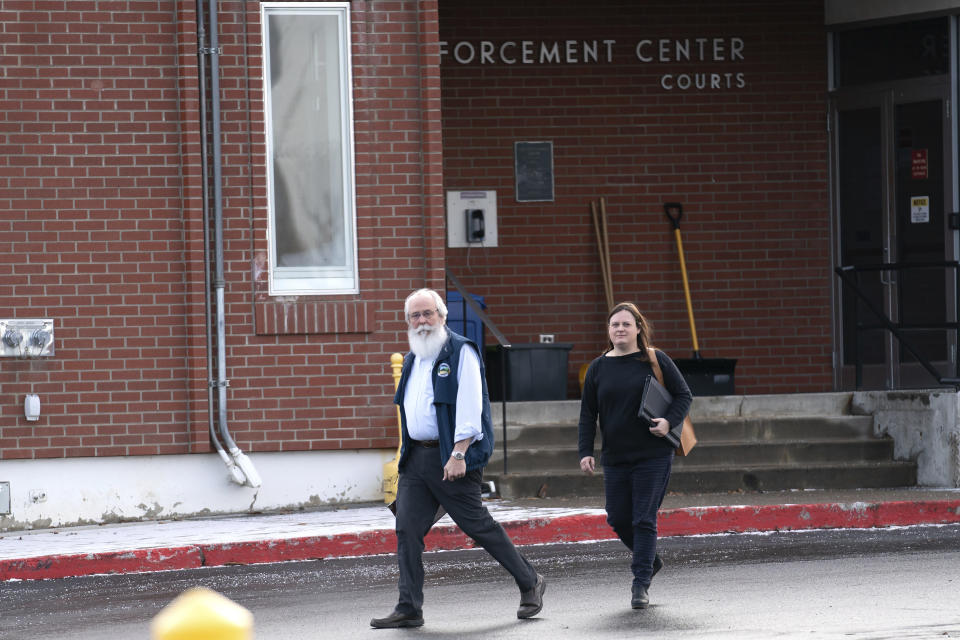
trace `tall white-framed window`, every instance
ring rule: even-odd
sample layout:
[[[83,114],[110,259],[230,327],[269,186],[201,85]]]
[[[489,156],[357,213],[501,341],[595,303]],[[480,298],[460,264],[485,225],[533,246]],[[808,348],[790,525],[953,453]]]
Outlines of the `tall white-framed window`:
[[[291,3],[273,2],[261,4],[266,135],[270,265],[269,272],[270,295],[349,293],[358,292],[352,93],[349,3]]]

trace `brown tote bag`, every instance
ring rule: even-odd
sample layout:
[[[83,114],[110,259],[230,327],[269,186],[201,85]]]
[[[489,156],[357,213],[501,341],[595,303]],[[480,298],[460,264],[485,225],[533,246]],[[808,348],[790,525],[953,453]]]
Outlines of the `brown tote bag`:
[[[697,443],[697,440],[690,417],[688,412],[684,419],[680,433],[680,445],[676,450],[676,455],[681,456],[687,456]],[[665,386],[662,372],[658,362],[653,348],[648,348],[648,356],[650,360],[651,366],[657,379],[660,384]]]

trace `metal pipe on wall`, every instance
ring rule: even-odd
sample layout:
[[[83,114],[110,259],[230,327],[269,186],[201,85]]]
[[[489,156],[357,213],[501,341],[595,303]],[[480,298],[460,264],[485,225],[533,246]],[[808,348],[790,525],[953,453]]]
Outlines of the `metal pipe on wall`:
[[[207,373],[208,427],[211,442],[230,473],[231,480],[239,484],[245,484],[245,476],[228,455],[221,443],[216,431],[214,412],[213,337],[210,312],[210,302],[212,295],[209,268],[211,261],[209,245],[209,190],[207,180],[208,173],[207,130],[207,105],[205,57],[207,54],[205,24],[203,16],[202,0],[197,0],[198,61],[200,110],[202,188],[204,277],[205,324]]]
[[[216,385],[219,434],[226,446],[228,456],[214,436],[216,446],[230,473],[231,481],[253,487],[259,487],[263,483],[251,460],[239,448],[230,433],[227,420],[227,404],[226,389],[229,384],[226,368],[225,327],[225,310],[224,293],[225,289],[223,231],[222,182],[222,152],[220,118],[219,57],[217,0],[209,0],[208,5],[210,48],[205,48],[200,40],[201,55],[210,55],[211,110],[214,224],[214,270],[213,291],[215,299],[216,317],[217,373],[216,380],[211,379],[209,385]],[[205,165],[204,172],[205,241],[209,216],[206,181],[207,175]],[[198,34],[204,37],[202,0],[197,0],[198,16]],[[206,106],[204,100],[203,105],[203,135],[206,136]],[[205,269],[209,269],[209,248],[205,242]],[[201,92],[205,84],[201,80]],[[202,147],[207,147],[205,138]],[[204,66],[201,62],[201,75]],[[208,350],[210,344],[208,332]]]

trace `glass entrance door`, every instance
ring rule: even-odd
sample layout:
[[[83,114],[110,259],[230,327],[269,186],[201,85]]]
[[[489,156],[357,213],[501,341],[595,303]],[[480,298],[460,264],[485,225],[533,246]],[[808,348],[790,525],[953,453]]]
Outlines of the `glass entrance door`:
[[[931,363],[943,376],[952,375],[956,344],[955,332],[929,327],[956,321],[955,272],[940,264],[953,258],[953,233],[948,227],[946,213],[954,210],[950,180],[952,173],[945,89],[927,86],[839,96],[833,100],[835,200],[839,226],[839,265],[852,268],[846,274],[857,282],[862,298],[844,284],[837,284],[839,318],[835,321],[840,337],[840,388],[856,388],[856,362],[862,363],[860,389],[928,388],[938,384],[901,340],[897,340],[872,310],[878,310],[901,328],[903,336],[914,352]]]

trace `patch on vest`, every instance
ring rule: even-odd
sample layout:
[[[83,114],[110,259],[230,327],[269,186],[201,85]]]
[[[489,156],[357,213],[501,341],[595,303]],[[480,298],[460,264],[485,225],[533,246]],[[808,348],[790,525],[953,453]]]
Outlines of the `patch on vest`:
[[[444,378],[449,376],[451,372],[450,366],[446,362],[439,365],[437,373],[438,377]]]

